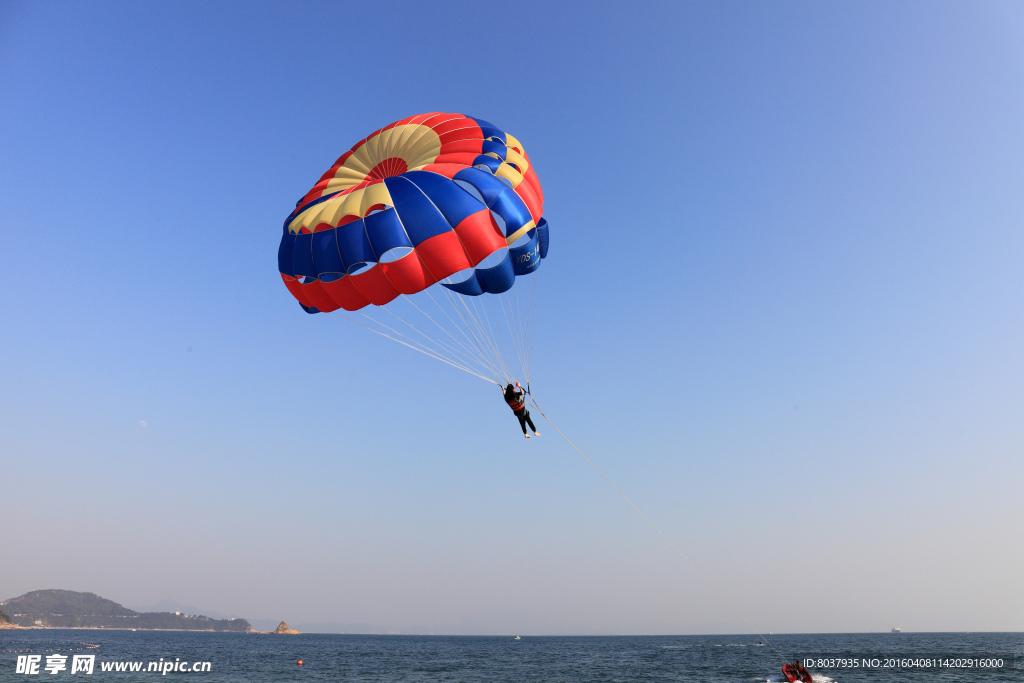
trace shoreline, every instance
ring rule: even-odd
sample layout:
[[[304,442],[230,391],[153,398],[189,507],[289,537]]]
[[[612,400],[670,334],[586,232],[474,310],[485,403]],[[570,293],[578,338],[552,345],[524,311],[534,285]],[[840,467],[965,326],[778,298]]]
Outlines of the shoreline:
[[[64,627],[42,626],[35,625],[31,626],[23,626],[15,624],[6,625],[0,625],[1,630],[79,630],[102,631],[126,631],[131,632],[135,631],[158,632],[187,632],[210,633],[237,633],[241,635],[249,635],[258,633],[260,632],[230,631],[220,631],[212,629],[163,629],[141,628],[109,627],[74,627],[68,626]]]

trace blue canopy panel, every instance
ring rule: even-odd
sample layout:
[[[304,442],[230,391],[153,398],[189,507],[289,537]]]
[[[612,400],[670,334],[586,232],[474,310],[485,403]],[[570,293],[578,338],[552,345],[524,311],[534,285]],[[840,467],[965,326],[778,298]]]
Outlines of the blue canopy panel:
[[[450,179],[443,175],[429,171],[408,171],[400,176],[407,180],[415,186],[422,192],[428,194],[435,187],[450,182]],[[395,199],[396,203],[399,200]]]
[[[473,159],[473,168],[482,165],[490,169],[492,174],[496,172],[502,163],[502,161],[486,155],[479,155]],[[482,170],[481,168],[476,170]]]
[[[442,233],[452,231],[453,227],[441,212],[417,186],[402,176],[395,176],[384,180],[395,204],[394,208],[413,246],[417,246],[425,240]]]
[[[344,274],[347,270],[340,253],[337,240],[337,228],[315,232],[312,236],[312,249],[313,259],[318,278],[328,281],[336,278],[332,274]]]
[[[465,182],[475,188],[480,194],[488,208],[498,214],[506,222],[505,237],[513,234],[533,219],[529,210],[524,202],[515,191],[496,177],[485,171],[474,168],[467,168],[454,175],[454,180]]]
[[[501,216],[506,225],[506,238],[514,234],[533,220],[528,208],[515,191],[509,188],[507,192],[498,195],[490,205],[490,210]]]
[[[377,258],[367,236],[363,218],[337,227],[333,231],[336,235],[338,250],[346,272],[359,263],[375,263]]]
[[[481,195],[485,204],[489,206],[499,194],[511,189],[489,172],[479,169],[470,167],[463,169],[453,176],[453,180],[466,182],[473,186]]]
[[[445,182],[438,184],[426,191],[427,196],[451,226],[458,226],[465,218],[476,213],[485,208],[481,202],[464,189],[451,180],[439,175]]]
[[[510,249],[509,254],[513,263],[514,273],[517,276],[529,274],[538,268],[541,261],[538,232],[535,228],[527,233],[529,240],[527,244]]]
[[[507,291],[515,284],[515,274],[510,251],[498,265],[490,268],[477,268],[467,280],[456,284],[440,283],[445,287],[460,294],[475,296],[485,293],[497,294]]]
[[[295,236],[294,244],[292,250],[292,261],[290,274],[297,278],[302,277],[316,279],[317,275],[312,255],[312,233],[304,233]]]
[[[485,139],[491,138],[500,139],[503,143],[507,143],[506,133],[492,124],[484,120],[472,117],[467,117],[474,121],[480,128]]]
[[[507,157],[507,148],[505,144],[488,140],[485,140],[482,144],[482,153],[493,153],[498,155],[504,161]]]
[[[369,215],[363,219],[366,234],[377,260],[388,251],[397,247],[412,247],[413,245],[399,217],[397,210],[392,207]]]
[[[542,217],[537,225],[537,230],[539,238],[540,256],[543,260],[547,256],[549,245],[549,228],[546,219]]]
[[[284,275],[293,276],[292,267],[292,255],[295,239],[295,235],[290,233],[286,230],[283,235],[279,248],[278,256],[279,272]]]

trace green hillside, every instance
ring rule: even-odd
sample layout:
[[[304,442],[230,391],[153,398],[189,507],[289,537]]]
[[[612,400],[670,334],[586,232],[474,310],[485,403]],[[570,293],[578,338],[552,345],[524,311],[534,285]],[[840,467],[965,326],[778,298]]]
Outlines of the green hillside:
[[[38,626],[54,628],[103,628],[222,631],[235,632],[252,632],[252,628],[246,619],[219,620],[199,615],[186,615],[167,612],[136,612],[112,601],[90,593],[54,589],[33,591],[0,603],[0,608],[8,615],[7,620],[21,626]]]

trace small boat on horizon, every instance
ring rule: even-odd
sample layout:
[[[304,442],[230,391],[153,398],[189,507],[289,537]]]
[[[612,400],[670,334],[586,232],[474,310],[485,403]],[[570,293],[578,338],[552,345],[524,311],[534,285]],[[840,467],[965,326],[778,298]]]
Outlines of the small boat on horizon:
[[[895,626],[891,628],[891,633],[895,634],[897,633],[901,633],[901,629],[898,627]]]
[[[517,635],[517,636],[514,637],[514,640],[521,640],[521,637]]]

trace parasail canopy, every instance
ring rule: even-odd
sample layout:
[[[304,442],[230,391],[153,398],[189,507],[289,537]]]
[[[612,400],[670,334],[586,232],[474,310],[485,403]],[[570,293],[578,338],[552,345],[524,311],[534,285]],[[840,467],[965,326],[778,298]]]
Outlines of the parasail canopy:
[[[307,311],[357,310],[371,304],[381,307],[402,294],[416,294],[437,282],[463,295],[506,292],[514,283],[516,277],[534,272],[547,253],[548,231],[543,216],[543,195],[540,183],[520,141],[485,121],[456,114],[433,113],[409,117],[374,132],[340,157],[303,198],[285,221],[278,259],[280,273],[288,289]]]
[[[430,113],[402,119],[373,133],[344,153],[297,204],[285,221],[278,256],[279,271],[286,287],[308,313],[355,311],[374,324],[374,331],[496,383],[529,376],[529,354],[536,284],[532,277],[528,293],[516,281],[535,273],[548,252],[548,227],[543,215],[543,194],[539,180],[520,141],[484,120],[456,114]],[[430,337],[422,328],[401,318],[392,302],[401,296],[443,333]],[[428,306],[409,297],[423,292],[440,309],[438,298],[430,293],[435,285],[442,286],[449,308],[432,317]],[[372,305],[397,318],[410,329],[401,332],[360,310]],[[506,323],[508,338],[504,339],[500,318]]]

